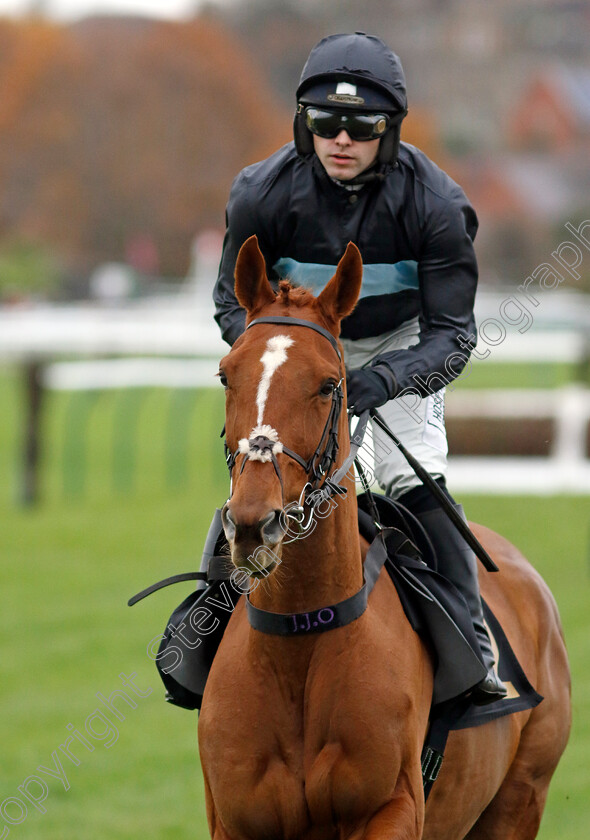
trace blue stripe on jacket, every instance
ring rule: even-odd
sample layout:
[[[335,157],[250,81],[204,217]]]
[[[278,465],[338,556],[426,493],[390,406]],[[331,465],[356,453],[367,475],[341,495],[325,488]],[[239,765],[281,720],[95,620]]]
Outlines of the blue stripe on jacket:
[[[417,262],[412,260],[408,260],[390,264],[385,263],[363,264],[363,277],[360,298],[396,293],[408,290],[415,290],[419,289]],[[281,258],[274,264],[273,269],[281,279],[287,279],[296,285],[308,288],[317,296],[327,284],[336,271],[336,265],[330,265],[299,262],[290,258]]]

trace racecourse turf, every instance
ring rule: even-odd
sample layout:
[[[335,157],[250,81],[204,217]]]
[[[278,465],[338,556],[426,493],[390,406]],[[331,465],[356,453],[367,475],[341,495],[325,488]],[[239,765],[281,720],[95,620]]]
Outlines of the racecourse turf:
[[[214,507],[224,502],[228,488],[219,432],[224,418],[220,390],[172,392],[152,389],[90,394],[49,394],[46,400],[39,504],[26,508],[19,503],[19,464],[21,397],[15,372],[0,371],[0,531],[2,608],[0,618],[2,644],[0,660],[0,838],[58,840],[77,836],[89,840],[200,840],[208,837],[196,743],[197,715],[168,705],[147,646],[162,630],[171,611],[192,587],[187,583],[158,593],[129,610],[127,597],[168,574],[195,569]],[[469,517],[504,533],[532,560],[554,591],[562,616],[574,674],[574,727],[570,743],[553,782],[540,840],[579,840],[587,835],[589,821],[590,687],[587,653],[589,575],[590,499],[572,496],[556,498],[461,496]],[[118,714],[106,709],[111,694]]]

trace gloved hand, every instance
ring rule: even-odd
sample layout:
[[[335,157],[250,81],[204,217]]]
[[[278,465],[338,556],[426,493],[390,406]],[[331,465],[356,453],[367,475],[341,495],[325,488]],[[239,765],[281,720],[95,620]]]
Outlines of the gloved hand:
[[[383,371],[383,375],[374,367],[369,368],[353,369],[347,372],[347,406],[354,414],[358,415],[371,408],[379,407],[391,399],[393,395],[393,375],[389,370]],[[379,369],[383,369],[383,365],[378,365]]]

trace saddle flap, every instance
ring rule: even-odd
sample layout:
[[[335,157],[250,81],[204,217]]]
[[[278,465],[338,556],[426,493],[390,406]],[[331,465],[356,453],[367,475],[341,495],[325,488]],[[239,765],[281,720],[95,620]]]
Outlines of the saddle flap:
[[[433,704],[444,702],[467,692],[485,677],[486,669],[476,653],[477,642],[465,602],[459,592],[445,579],[422,563],[418,564],[415,560],[398,555],[394,558],[389,557],[386,567],[395,585],[410,623],[431,645],[436,657],[433,694]]]
[[[203,693],[212,663],[240,594],[223,580],[214,580],[203,590],[190,593],[171,615],[163,634],[156,659],[156,666],[167,691],[166,700],[187,709],[200,708]]]

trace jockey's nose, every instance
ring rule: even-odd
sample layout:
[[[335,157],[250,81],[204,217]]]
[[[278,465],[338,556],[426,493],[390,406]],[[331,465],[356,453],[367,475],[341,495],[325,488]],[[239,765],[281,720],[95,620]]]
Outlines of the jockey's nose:
[[[337,136],[336,136],[335,140],[338,145],[350,145],[352,141],[350,136],[346,130],[343,127]]]

